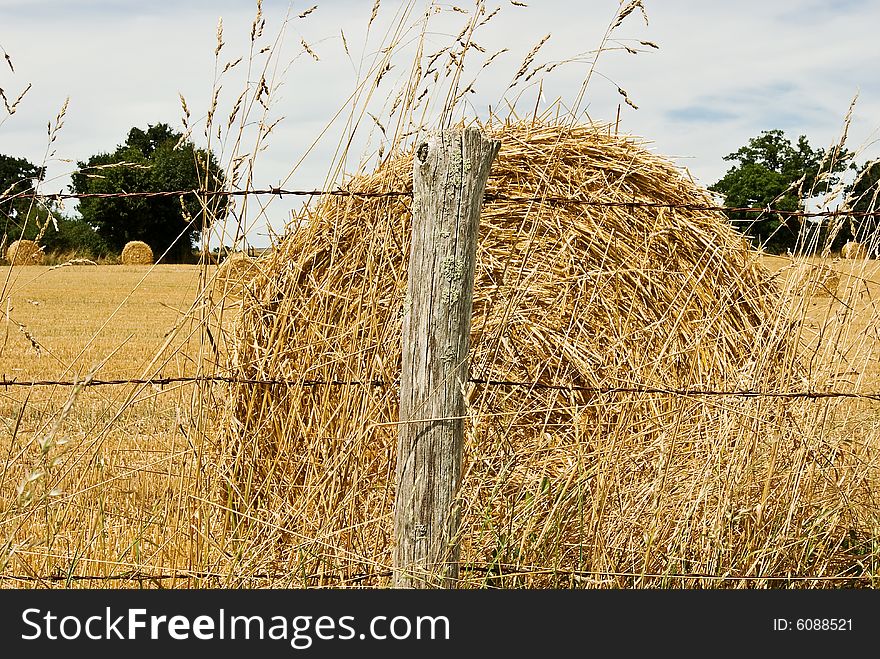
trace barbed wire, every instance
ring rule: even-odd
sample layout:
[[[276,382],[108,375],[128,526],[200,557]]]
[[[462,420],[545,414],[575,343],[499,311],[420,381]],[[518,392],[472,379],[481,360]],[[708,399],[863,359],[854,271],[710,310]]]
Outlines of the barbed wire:
[[[296,385],[305,387],[324,386],[385,386],[386,382],[375,380],[323,380],[268,378],[250,378],[215,375],[145,378],[115,379],[51,380],[47,379],[37,380],[21,380],[14,378],[10,379],[3,373],[0,377],[0,387],[36,387],[49,386],[72,387],[85,387],[114,386],[130,384],[164,386],[175,384],[219,382],[232,384],[271,385]]]
[[[868,211],[857,211],[842,209],[820,211],[788,210],[769,207],[732,207],[708,204],[653,202],[635,200],[631,201],[609,201],[586,198],[551,196],[537,196],[533,197],[495,194],[487,192],[484,197],[486,201],[502,201],[526,203],[536,203],[580,205],[609,208],[648,208],[670,210],[676,209],[703,212],[749,213],[774,214],[789,217],[829,217],[840,216],[859,217],[880,216],[880,210]]]
[[[555,384],[523,381],[491,380],[473,378],[468,380],[470,383],[501,387],[546,390],[554,390],[562,392],[577,392],[601,395],[620,394],[644,394],[667,395],[686,397],[708,396],[717,397],[774,398],[792,399],[859,398],[880,400],[880,392],[863,393],[836,391],[764,391],[743,389],[725,390],[657,387],[636,385],[603,387],[571,384]]]
[[[599,395],[633,394],[638,395],[666,395],[682,397],[729,397],[752,398],[803,399],[816,400],[838,398],[880,400],[880,392],[816,391],[769,391],[742,389],[675,388],[641,385],[605,386],[547,383],[536,381],[497,380],[477,378],[469,378],[467,383],[484,386],[585,393]],[[396,384],[381,380],[302,379],[294,378],[252,378],[221,375],[180,376],[174,377],[65,380],[29,380],[9,379],[4,373],[0,378],[0,387],[40,387],[49,386],[90,388],[103,386],[148,385],[161,387],[176,384],[212,383],[299,387],[309,388],[323,386],[366,387],[389,387]]]
[[[656,578],[680,580],[707,580],[719,582],[766,581],[806,582],[810,581],[823,582],[844,581],[849,582],[870,581],[876,578],[869,574],[851,575],[735,575],[699,573],[648,573],[602,570],[561,570],[554,568],[519,568],[511,566],[483,565],[460,565],[461,571],[483,574],[490,579],[499,579],[535,576],[549,576],[566,577],[576,580],[606,580],[618,578]],[[127,571],[116,574],[104,575],[36,575],[0,574],[0,579],[28,582],[57,582],[158,581],[179,580],[218,580],[229,575],[212,572],[184,571],[153,574],[134,571]],[[387,570],[378,572],[350,575],[340,575],[328,573],[318,573],[302,576],[296,575],[297,579],[307,581],[319,579],[338,582],[357,583],[370,579],[392,577],[393,571]],[[241,580],[266,580],[271,581],[290,580],[291,573],[258,573],[250,575],[242,575]]]
[[[411,197],[412,193],[407,191],[372,192],[340,189],[332,190],[302,189],[285,189],[277,187],[272,188],[237,190],[212,190],[196,189],[165,191],[146,191],[99,193],[48,193],[28,192],[5,196],[0,195],[0,202],[13,199],[34,199],[46,201],[58,201],[72,199],[140,198],[151,198],[174,197],[192,195],[209,198],[226,196],[231,197],[257,195],[298,196],[332,196],[373,198],[396,197]]]
[[[852,217],[880,217],[880,210],[864,211],[841,209],[814,211],[781,209],[770,207],[747,206],[735,207],[709,204],[652,202],[635,200],[627,201],[612,201],[588,198],[546,195],[529,196],[500,194],[489,191],[484,194],[485,201],[563,205],[580,205],[607,208],[646,208],[708,212],[772,214],[788,217],[798,217],[809,218],[845,216]],[[201,190],[197,189],[166,191],[145,191],[102,193],[49,193],[27,192],[4,196],[0,195],[0,203],[15,199],[32,199],[46,201],[61,201],[71,199],[147,198],[178,197],[192,195],[204,198],[248,196],[252,195],[349,197],[370,199],[385,198],[412,198],[412,190],[397,190],[380,192],[339,189],[328,190],[312,189],[287,189],[279,187],[270,188],[239,190]]]
[[[146,572],[126,571],[117,574],[101,575],[65,575],[61,574],[39,575],[0,574],[0,579],[5,579],[26,582],[66,582],[145,581],[191,580],[195,579],[204,580],[219,580],[229,575],[221,573],[192,571],[151,574]],[[331,581],[343,581],[353,583],[372,578],[391,577],[392,571],[345,576],[322,573],[318,573],[302,576],[297,575],[297,579],[308,580],[324,579]],[[290,579],[291,574],[279,573],[258,573],[242,576],[241,580],[264,580],[273,581]]]

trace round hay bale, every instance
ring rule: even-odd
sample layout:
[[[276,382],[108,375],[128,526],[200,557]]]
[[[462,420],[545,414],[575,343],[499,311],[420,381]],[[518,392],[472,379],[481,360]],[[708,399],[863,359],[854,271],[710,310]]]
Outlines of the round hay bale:
[[[148,244],[142,241],[129,241],[124,247],[121,256],[123,265],[152,265],[154,261],[153,251]]]
[[[38,265],[42,264],[44,255],[42,248],[36,242],[29,240],[16,240],[7,247],[6,259],[12,265]]]
[[[790,277],[790,289],[793,294],[805,297],[830,297],[835,295],[840,282],[840,274],[833,268],[828,265],[803,262],[795,264],[791,270]]]
[[[216,275],[215,284],[223,296],[238,298],[242,293],[245,286],[260,273],[255,261],[257,260],[242,252],[231,253],[219,266]]]
[[[502,144],[492,168],[482,209],[474,291],[461,504],[461,564],[483,566],[496,584],[517,587],[573,584],[528,567],[576,570],[667,572],[740,569],[733,528],[767,529],[772,523],[729,521],[742,510],[754,515],[768,470],[751,447],[744,461],[728,462],[738,441],[748,448],[765,441],[762,422],[771,412],[740,407],[753,401],[668,395],[670,389],[774,388],[790,371],[791,333],[775,331],[782,297],[768,270],[721,213],[696,209],[715,204],[673,165],[632,139],[600,127],[524,122],[487,128]],[[215,461],[236,494],[236,533],[283,560],[307,551],[337,581],[390,568],[401,349],[401,321],[405,306],[412,201],[405,197],[330,197],[298,213],[288,236],[260,260],[262,271],[236,320],[229,369],[235,378],[252,381],[229,386],[222,452]],[[375,173],[355,177],[346,187],[362,192],[412,191],[413,150],[385,161]],[[523,566],[518,577],[501,577],[507,566]],[[266,378],[290,382],[287,386],[252,384]],[[248,522],[265,514],[272,525]],[[671,556],[688,564],[662,563]]]
[[[845,243],[841,250],[841,257],[845,259],[867,259],[867,250],[865,246],[857,242],[852,241]]]

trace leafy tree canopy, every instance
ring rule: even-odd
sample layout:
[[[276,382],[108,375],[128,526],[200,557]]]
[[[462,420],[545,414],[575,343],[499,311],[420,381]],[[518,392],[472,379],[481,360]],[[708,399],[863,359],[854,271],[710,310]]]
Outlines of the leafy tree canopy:
[[[880,209],[880,161],[871,161],[858,166],[854,162],[849,166],[855,173],[854,180],[844,188],[845,208],[854,211],[854,215],[840,215],[829,218],[826,241],[830,246],[830,250],[838,252],[846,242],[854,240],[870,246],[876,246],[879,224],[877,216],[863,215],[865,213],[872,213]]]
[[[41,181],[45,175],[45,168],[36,165],[22,158],[17,158],[0,154],[0,196],[5,198],[18,194],[31,192],[34,188],[34,181]]]
[[[880,160],[864,163],[860,168],[852,167],[858,171],[852,184],[846,187],[845,192],[851,210],[858,212],[872,212],[880,208]]]
[[[34,219],[36,204],[32,198],[20,196],[34,192],[34,183],[43,179],[45,175],[45,168],[36,165],[23,158],[18,158],[0,154],[0,225],[9,242],[21,237],[22,232],[32,229],[29,224],[36,226],[36,222],[28,222],[29,219]]]
[[[824,149],[813,149],[805,136],[800,136],[794,145],[786,138],[783,131],[776,129],[762,132],[736,151],[723,158],[735,163],[721,179],[708,188],[723,195],[725,206],[732,208],[753,207],[770,207],[786,211],[804,210],[806,200],[825,193],[840,181],[838,174],[845,170],[852,156],[845,148],[827,158]],[[761,215],[732,210],[728,214],[735,226],[749,235],[755,245],[775,254],[788,250],[804,250],[809,244],[809,224],[802,218],[769,213]]]
[[[880,160],[865,163],[860,167],[852,167],[856,172],[854,181],[844,189],[849,208],[857,213],[872,213],[880,210]],[[866,243],[877,242],[874,238],[880,225],[880,219],[876,216],[856,216],[843,228],[844,240],[853,239]]]
[[[183,190],[215,190],[223,188],[224,176],[213,153],[196,147],[162,122],[143,130],[136,127],[129,131],[126,141],[110,153],[99,153],[78,164],[79,170],[73,174],[71,189],[77,194],[90,193],[152,192]],[[83,219],[95,228],[99,236],[111,249],[120,251],[128,241],[139,240],[148,243],[156,255],[166,254],[165,261],[188,261],[203,226],[224,217],[228,209],[227,199],[221,196],[209,197],[207,203],[191,194],[183,197],[147,197],[85,198],[80,200],[79,209]]]

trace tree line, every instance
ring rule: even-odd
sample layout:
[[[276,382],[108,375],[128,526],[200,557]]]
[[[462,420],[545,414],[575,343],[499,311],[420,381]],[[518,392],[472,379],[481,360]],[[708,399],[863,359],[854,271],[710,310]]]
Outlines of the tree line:
[[[842,199],[842,206],[855,214],[820,219],[769,212],[760,214],[731,210],[726,213],[733,226],[747,237],[755,247],[770,253],[797,253],[836,252],[850,239],[869,243],[877,228],[877,218],[857,215],[876,210],[880,175],[880,160],[856,166],[853,154],[843,147],[828,150],[813,148],[804,135],[792,143],[781,130],[767,130],[748,140],[747,144],[723,158],[733,164],[721,179],[709,186],[728,209],[755,207],[803,212],[825,195]],[[45,169],[24,159],[0,154],[0,232],[4,245],[18,239],[36,240],[46,251],[95,259],[119,254],[129,240],[145,241],[164,262],[192,262],[202,228],[215,221],[223,220],[230,211],[229,197],[218,195],[205,199],[172,197],[82,198],[74,214],[65,214],[58,205],[36,201],[31,195],[45,176]],[[114,151],[98,153],[78,163],[69,189],[76,194],[171,191],[180,190],[223,190],[226,181],[215,154],[195,146],[186,136],[161,123],[143,129],[134,127]],[[852,170],[852,183],[842,185],[843,174]]]
[[[208,197],[207,202],[192,195],[184,197],[93,197],[80,199],[75,214],[65,214],[58,205],[29,197],[45,176],[45,168],[23,159],[0,154],[0,230],[6,244],[19,239],[36,240],[48,254],[52,252],[90,258],[101,258],[120,254],[127,241],[145,241],[164,262],[186,263],[195,260],[194,250],[204,226],[224,218],[229,211],[229,199],[223,196]],[[148,192],[186,190],[223,190],[225,182],[223,172],[214,153],[198,148],[182,134],[171,129],[167,124],[160,123],[143,129],[132,127],[123,143],[110,152],[98,153],[79,163],[71,178],[70,192],[78,194]]]
[[[732,223],[750,239],[754,246],[772,254],[789,253],[797,254],[836,253],[848,241],[876,243],[877,218],[861,215],[877,210],[878,184],[880,180],[880,161],[870,161],[857,166],[852,153],[842,146],[828,150],[812,148],[805,136],[800,136],[794,144],[779,130],[768,130],[749,140],[745,146],[723,158],[733,164],[720,180],[709,186],[709,190],[721,195],[725,208],[770,208],[785,211],[809,211],[823,200],[837,200],[833,209],[843,211],[840,215],[829,217],[807,217],[769,212],[759,213],[730,210],[727,214]],[[841,176],[848,170],[853,172],[852,182],[843,185]]]

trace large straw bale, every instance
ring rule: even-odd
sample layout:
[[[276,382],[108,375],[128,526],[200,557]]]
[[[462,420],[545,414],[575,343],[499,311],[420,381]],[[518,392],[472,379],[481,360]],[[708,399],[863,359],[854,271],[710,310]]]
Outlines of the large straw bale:
[[[7,261],[12,265],[39,265],[43,263],[44,253],[41,247],[36,242],[29,240],[16,240],[9,245],[6,255]]]
[[[256,259],[243,252],[234,252],[222,261],[218,268],[215,278],[215,290],[219,290],[220,294],[225,297],[236,298],[240,297],[245,287],[259,272]]]
[[[840,273],[829,265],[804,262],[792,264],[790,276],[789,290],[794,294],[805,297],[831,297],[836,294],[840,281]]]
[[[672,388],[772,388],[785,380],[791,351],[786,334],[773,332],[782,298],[756,254],[720,213],[672,206],[712,206],[712,201],[673,165],[634,140],[600,127],[546,124],[540,121],[488,126],[502,146],[492,168],[482,212],[475,281],[470,374],[476,380],[537,382],[562,388],[469,384],[462,499],[462,563],[482,566],[476,575],[502,575],[506,564],[537,566],[535,575],[496,583],[547,584],[547,566],[557,569],[665,570],[655,553],[687,560],[695,571],[740,567],[723,542],[735,535],[730,515],[754,514],[753,491],[762,492],[766,465],[756,486],[728,462],[739,424],[759,427],[734,398],[718,404],[661,393]],[[230,387],[225,440],[219,462],[235,493],[237,530],[281,561],[313,556],[308,571],[350,576],[388,569],[392,535],[401,317],[406,288],[411,211],[409,198],[328,197],[302,213],[286,238],[268,255],[238,318],[231,371],[240,378],[292,380],[292,385],[246,384]],[[387,159],[374,173],[353,178],[346,187],[371,194],[411,189],[412,151]],[[626,393],[637,385],[656,388],[660,393]],[[321,385],[326,381],[354,381],[350,386]],[[266,524],[252,522],[263,514],[272,516]],[[571,198],[586,203],[560,203],[555,198]],[[636,201],[660,206],[627,206]]]
[[[867,250],[865,246],[857,242],[849,241],[841,248],[841,257],[845,259],[863,259],[867,258]]]
[[[142,241],[130,241],[124,246],[121,257],[124,265],[151,265],[155,262],[153,252],[148,244]]]

